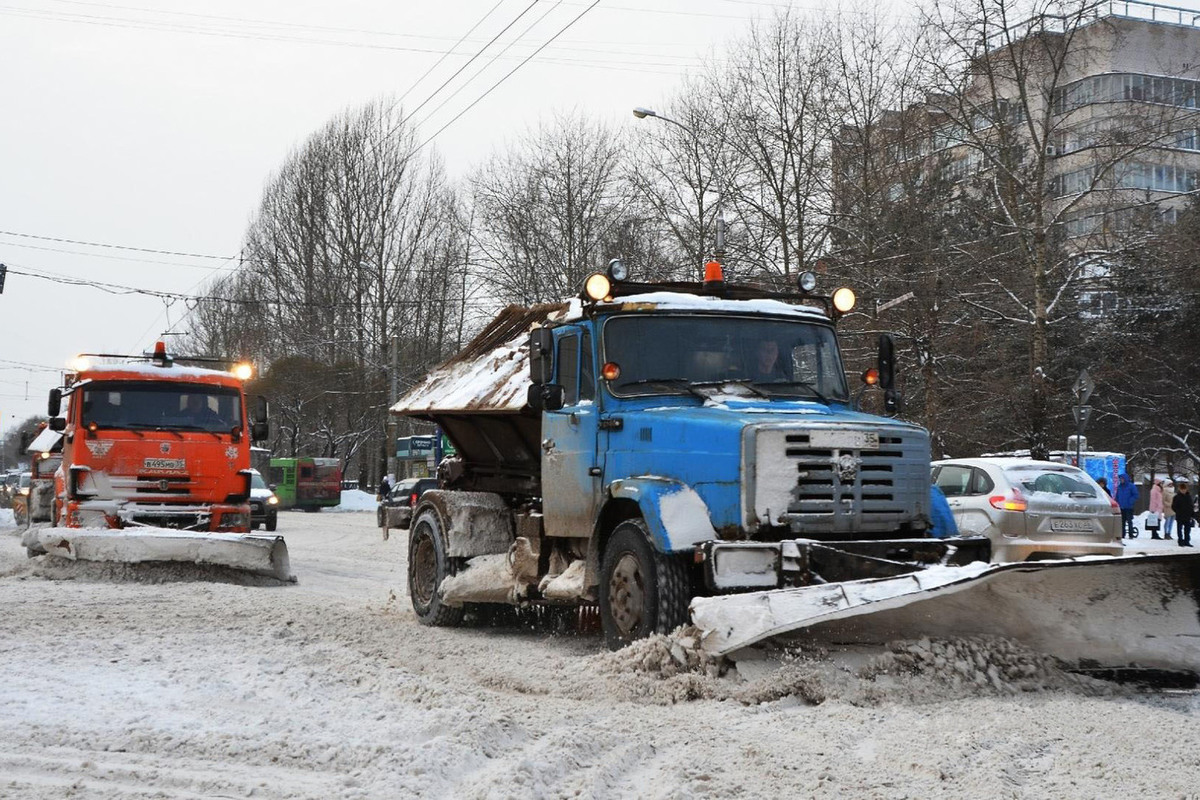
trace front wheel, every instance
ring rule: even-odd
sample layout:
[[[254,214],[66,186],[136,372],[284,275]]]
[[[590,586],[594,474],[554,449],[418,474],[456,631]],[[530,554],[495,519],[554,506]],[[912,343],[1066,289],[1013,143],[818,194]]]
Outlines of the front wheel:
[[[636,519],[621,523],[614,531],[605,548],[599,579],[601,621],[607,646],[614,650],[655,633],[668,633],[687,622],[691,590],[687,561],[679,555],[660,553],[651,546],[644,520]]]
[[[444,579],[455,572],[453,563],[447,554],[445,539],[442,532],[440,517],[433,508],[425,508],[418,516],[410,531],[408,558],[408,589],[412,606],[419,622],[431,626],[448,627],[460,624],[464,614],[464,607],[451,607],[444,604],[438,592],[439,587]]]
[[[272,514],[267,517],[265,523],[265,529],[269,532],[274,532],[277,527],[277,514]]]

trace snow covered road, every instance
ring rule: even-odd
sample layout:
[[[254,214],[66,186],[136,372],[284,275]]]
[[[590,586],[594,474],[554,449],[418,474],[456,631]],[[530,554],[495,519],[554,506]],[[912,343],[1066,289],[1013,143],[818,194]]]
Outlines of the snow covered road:
[[[1195,695],[1114,695],[1061,691],[937,699],[936,688],[911,682],[828,683],[825,703],[811,705],[790,697],[757,703],[707,699],[670,703],[686,696],[712,696],[719,680],[688,674],[667,679],[627,669],[629,658],[602,653],[599,638],[516,629],[426,629],[415,624],[404,590],[405,535],[382,541],[371,513],[284,513],[279,518],[299,584],[281,588],[201,582],[143,583],[47,579],[37,560],[29,562],[11,527],[0,533],[0,798],[95,798],[706,797],[852,796],[859,797],[1196,797],[1200,759],[1194,740],[1200,705]],[[767,680],[785,680],[787,667]]]

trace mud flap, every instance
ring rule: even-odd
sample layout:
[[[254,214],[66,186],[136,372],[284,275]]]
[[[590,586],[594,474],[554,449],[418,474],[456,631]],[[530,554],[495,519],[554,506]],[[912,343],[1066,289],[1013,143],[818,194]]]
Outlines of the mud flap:
[[[892,639],[978,635],[1005,636],[1074,665],[1200,670],[1200,554],[1089,558],[990,565],[979,563],[958,567],[939,566],[902,576],[694,599],[691,606],[693,620],[701,630],[704,650],[722,656],[772,637],[792,637],[832,643],[882,643]]]
[[[74,560],[126,563],[157,562],[185,562],[223,566],[286,581],[293,581],[287,547],[282,536],[257,536],[227,533],[205,533],[143,527],[121,530],[99,530],[60,528],[29,529],[23,538],[24,547],[45,550],[48,555]]]

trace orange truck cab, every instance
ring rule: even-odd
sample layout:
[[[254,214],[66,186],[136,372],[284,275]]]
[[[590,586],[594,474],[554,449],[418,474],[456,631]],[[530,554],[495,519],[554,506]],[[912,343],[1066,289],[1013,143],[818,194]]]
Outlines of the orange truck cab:
[[[122,528],[141,525],[196,531],[245,532],[250,529],[250,443],[267,437],[266,404],[261,399],[252,422],[242,384],[251,371],[246,364],[229,371],[176,365],[160,342],[149,362],[93,365],[82,356],[73,372],[67,374],[64,387],[51,390],[49,404],[52,428],[63,432],[62,466],[57,475],[53,524],[75,528]],[[65,415],[58,416],[66,399]]]

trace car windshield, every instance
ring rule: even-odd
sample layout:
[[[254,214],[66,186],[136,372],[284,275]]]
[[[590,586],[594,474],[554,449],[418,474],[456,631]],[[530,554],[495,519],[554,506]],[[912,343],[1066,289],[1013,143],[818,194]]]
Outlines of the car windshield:
[[[234,388],[202,384],[127,382],[98,382],[84,386],[81,421],[86,426],[94,424],[99,428],[132,429],[184,430],[226,433],[241,425],[240,393]]]
[[[270,490],[260,473],[251,473],[251,485],[253,489]]]
[[[1074,471],[1056,470],[1052,468],[1026,467],[1017,467],[1004,470],[1008,479],[1026,493],[1045,493],[1075,497],[1083,497],[1094,498],[1099,496],[1099,488],[1084,472]]]
[[[745,385],[758,395],[812,397],[824,401],[847,401],[848,391],[835,335],[829,326],[808,321],[742,316],[681,315],[627,316],[611,318],[604,326],[604,359],[619,368],[619,376],[608,383],[610,390],[618,396],[695,393],[695,386],[737,383]]]

